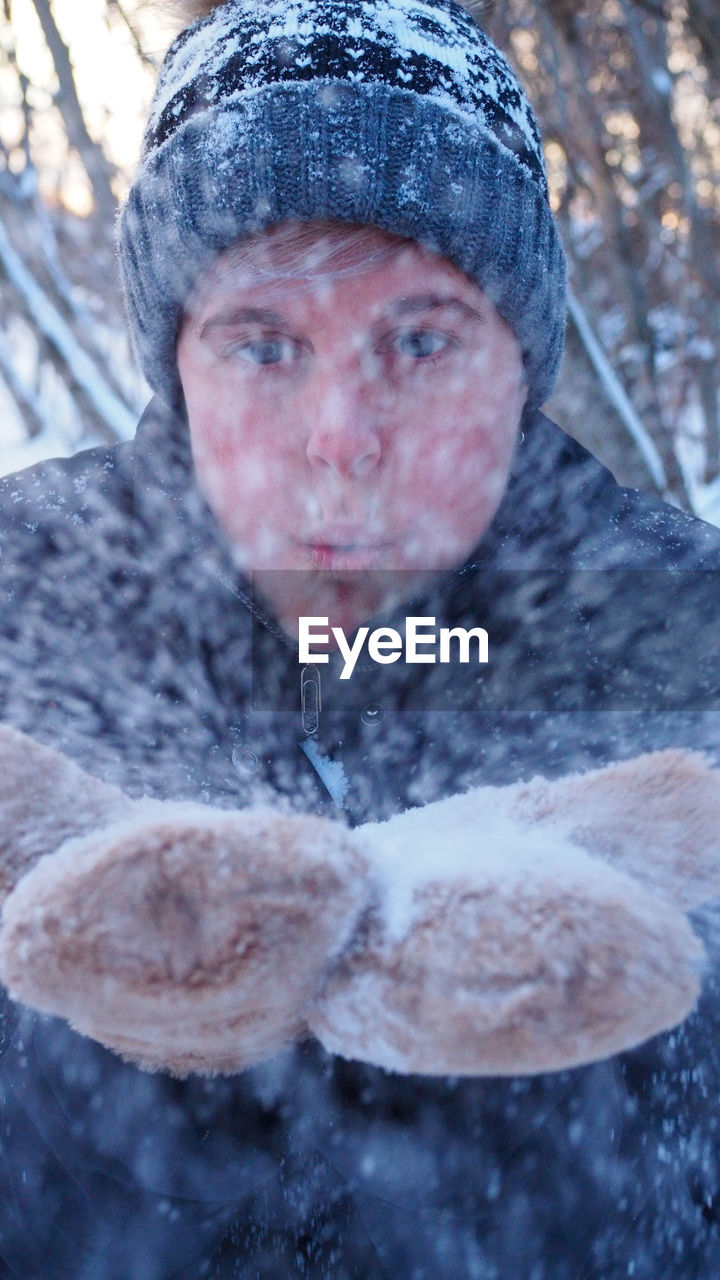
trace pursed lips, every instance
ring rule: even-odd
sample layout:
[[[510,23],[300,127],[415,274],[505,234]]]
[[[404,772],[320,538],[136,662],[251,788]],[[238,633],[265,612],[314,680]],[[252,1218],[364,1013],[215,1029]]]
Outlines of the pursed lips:
[[[367,569],[376,566],[384,549],[390,545],[389,541],[373,535],[361,526],[336,525],[324,527],[302,539],[301,544],[309,553],[313,565],[318,568]]]

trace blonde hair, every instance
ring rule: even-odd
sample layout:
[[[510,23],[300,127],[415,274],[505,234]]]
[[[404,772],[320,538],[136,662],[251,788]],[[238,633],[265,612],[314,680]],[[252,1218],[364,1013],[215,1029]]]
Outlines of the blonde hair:
[[[198,278],[185,307],[186,315],[196,307],[213,287],[215,269],[221,264],[240,275],[248,271],[253,277],[271,281],[291,279],[311,279],[318,275],[337,277],[351,275],[367,269],[368,264],[383,260],[391,252],[404,247],[411,253],[417,252],[417,241],[386,232],[372,224],[341,223],[324,218],[305,221],[289,221],[243,235],[221,252],[211,266]]]
[[[362,254],[365,261],[384,252],[386,247],[377,242],[381,238],[387,241],[387,247],[405,244],[409,247],[415,244],[413,240],[385,232],[373,224],[344,223],[328,219],[317,218],[309,220],[290,220],[263,230],[251,232],[236,241],[225,253],[238,266],[257,264],[256,249],[268,246],[272,253],[273,266],[282,271],[284,262],[305,251],[312,255],[311,266],[322,266],[325,271],[342,271],[348,254]]]

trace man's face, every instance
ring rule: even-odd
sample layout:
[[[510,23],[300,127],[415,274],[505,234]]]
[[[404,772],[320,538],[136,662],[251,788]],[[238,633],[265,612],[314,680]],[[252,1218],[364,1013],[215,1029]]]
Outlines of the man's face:
[[[323,612],[323,592],[342,598],[343,626],[380,610],[377,570],[399,570],[406,582],[462,563],[491,522],[503,494],[526,391],[520,348],[511,330],[479,287],[447,260],[421,247],[374,229],[320,225],[282,227],[224,252],[201,282],[181,327],[177,352],[198,482],[241,568],[264,576],[264,592],[289,630],[294,630],[292,613]],[[300,570],[297,603],[278,585],[294,576],[263,571]]]

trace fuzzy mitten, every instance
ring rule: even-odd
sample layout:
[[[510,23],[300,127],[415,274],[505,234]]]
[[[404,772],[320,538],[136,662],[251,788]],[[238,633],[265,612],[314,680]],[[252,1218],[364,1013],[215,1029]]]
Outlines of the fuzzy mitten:
[[[4,724],[0,724],[0,905],[21,877],[44,855],[57,849],[64,840],[89,833],[133,812],[133,802],[117,788],[99,781],[58,751],[45,747],[27,735]]]
[[[505,790],[508,809],[525,826],[560,830],[573,842],[616,868],[622,868],[651,890],[686,910],[697,906],[720,893],[720,772],[703,753],[668,748],[582,774],[572,775],[550,782],[541,778]]]
[[[577,777],[473,791],[352,832],[329,820],[253,809],[229,813],[201,805],[130,800],[22,734],[0,727],[1,883],[7,893],[0,936],[0,974],[13,995],[34,1007],[67,1017],[75,1027],[144,1067],[175,1072],[240,1071],[310,1029],[334,1052],[398,1070],[430,1073],[521,1074],[569,1066],[615,1053],[681,1021],[695,1002],[703,953],[683,911],[720,891],[718,772],[695,753],[663,752]]]
[[[307,1017],[311,1029],[330,1051],[404,1072],[455,1074],[522,1074],[563,1068],[609,1056],[677,1024],[690,1012],[697,997],[703,950],[682,911],[720,893],[720,775],[701,754],[666,750],[584,775],[501,788],[481,788],[361,829],[369,859],[375,864],[385,886],[380,902],[363,923],[364,931],[339,961]]]
[[[347,944],[369,895],[365,858],[343,826],[321,818],[257,809],[226,812],[198,804],[133,801],[100,783],[60,755],[0,725],[0,806],[6,899],[0,941],[0,975],[13,997],[35,1008],[67,1018],[74,1027],[144,1067],[184,1075],[192,1071],[236,1073],[305,1033],[301,1013],[318,988],[334,956]]]

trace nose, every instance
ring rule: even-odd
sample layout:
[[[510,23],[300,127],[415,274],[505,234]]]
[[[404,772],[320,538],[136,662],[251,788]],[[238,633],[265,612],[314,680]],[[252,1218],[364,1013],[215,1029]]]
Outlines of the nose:
[[[336,475],[344,479],[362,479],[370,475],[378,465],[382,450],[376,423],[361,384],[351,379],[343,379],[343,384],[324,389],[310,408],[310,432],[307,445],[307,456],[312,465],[320,469],[328,468]]]

